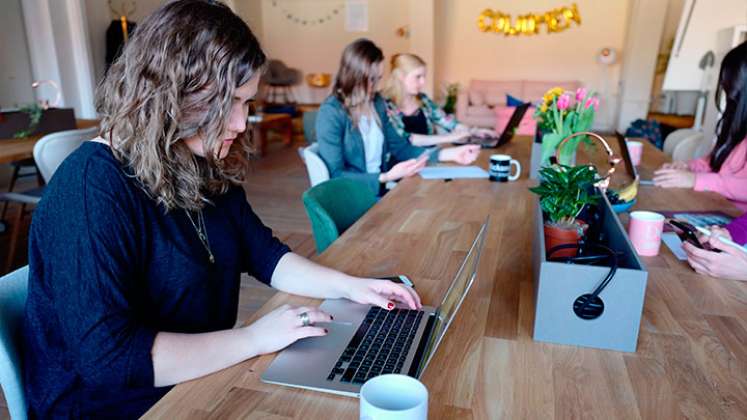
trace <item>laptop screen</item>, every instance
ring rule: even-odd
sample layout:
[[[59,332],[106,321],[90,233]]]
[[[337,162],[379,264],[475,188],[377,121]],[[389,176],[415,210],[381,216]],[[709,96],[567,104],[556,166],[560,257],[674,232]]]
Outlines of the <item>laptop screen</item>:
[[[487,229],[488,219],[481,228],[451,285],[445,295],[440,306],[435,314],[434,325],[427,345],[425,349],[421,364],[418,372],[422,373],[427,366],[456,314],[460,306],[472,284],[476,275],[480,255]]]
[[[500,137],[498,144],[500,146],[506,143],[511,140],[515,133],[529,107],[531,106],[531,103],[525,103],[515,108],[509,121],[505,127]]]
[[[637,175],[637,170],[633,164],[627,145],[627,142],[625,136],[619,132],[615,132],[618,141],[621,153],[625,164],[626,170],[631,177],[635,178]]]

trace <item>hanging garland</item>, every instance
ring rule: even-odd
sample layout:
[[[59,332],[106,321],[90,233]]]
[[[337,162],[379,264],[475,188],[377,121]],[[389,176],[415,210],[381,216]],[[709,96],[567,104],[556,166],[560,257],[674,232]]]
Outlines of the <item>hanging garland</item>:
[[[313,26],[322,24],[332,20],[336,16],[343,12],[345,5],[341,4],[332,9],[330,12],[320,17],[311,17],[313,18],[299,16],[293,12],[290,11],[282,5],[280,5],[278,0],[272,0],[272,6],[280,9],[283,16],[288,20],[298,24]]]
[[[577,6],[574,2],[569,8],[565,6],[551,10],[541,14],[535,14],[531,13],[523,15],[519,15],[513,24],[511,14],[505,14],[496,10],[486,9],[479,15],[477,23],[479,31],[486,32],[502,33],[506,36],[527,35],[535,35],[540,33],[540,25],[545,24],[547,28],[547,33],[555,33],[563,31],[569,28],[574,21],[578,27],[581,25],[581,18]]]

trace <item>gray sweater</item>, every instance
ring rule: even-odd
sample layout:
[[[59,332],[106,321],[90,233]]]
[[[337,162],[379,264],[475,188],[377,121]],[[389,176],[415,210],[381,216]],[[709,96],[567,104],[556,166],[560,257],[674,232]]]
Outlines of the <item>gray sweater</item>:
[[[380,187],[378,179],[379,174],[366,172],[366,161],[362,137],[359,128],[353,126],[352,119],[338,99],[333,95],[327,98],[321,105],[316,121],[316,130],[319,147],[319,154],[326,164],[332,178],[341,177],[347,177],[365,182],[377,195]],[[412,145],[398,134],[390,122],[386,112],[386,106],[382,97],[377,94],[374,99],[374,107],[383,126],[382,131],[384,138],[381,170],[382,174],[388,170],[388,164],[390,153],[398,162],[419,157],[426,149]],[[438,161],[438,153],[434,153],[429,157],[432,162]]]

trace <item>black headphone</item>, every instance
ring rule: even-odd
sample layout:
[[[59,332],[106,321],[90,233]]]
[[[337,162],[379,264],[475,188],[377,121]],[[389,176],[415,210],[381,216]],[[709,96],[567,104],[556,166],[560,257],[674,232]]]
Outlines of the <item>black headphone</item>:
[[[590,264],[606,260],[610,260],[610,270],[598,286],[590,293],[584,294],[576,298],[573,303],[573,311],[579,318],[587,320],[592,320],[601,316],[604,311],[604,303],[599,295],[607,286],[613,278],[618,268],[618,253],[606,246],[599,244],[581,241],[579,244],[565,244],[556,246],[550,249],[547,253],[547,261],[583,264]],[[602,253],[584,255],[584,254],[571,257],[552,257],[552,255],[558,251],[565,249],[576,249],[582,252],[591,248]]]

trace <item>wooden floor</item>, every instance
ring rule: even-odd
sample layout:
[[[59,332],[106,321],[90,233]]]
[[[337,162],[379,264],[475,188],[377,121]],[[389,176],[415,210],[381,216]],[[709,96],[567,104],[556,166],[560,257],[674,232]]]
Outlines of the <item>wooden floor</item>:
[[[305,168],[297,152],[298,143],[287,149],[277,142],[271,142],[268,146],[268,154],[254,162],[252,172],[245,186],[249,203],[265,224],[272,228],[278,238],[288,244],[294,252],[307,257],[315,255],[315,246],[311,233],[311,229],[300,196],[309,186]],[[239,302],[238,324],[243,323],[276,293],[272,289],[245,275],[242,280]],[[17,258],[14,263],[14,268],[27,264],[27,234],[30,217],[26,218]],[[4,262],[7,254],[9,233],[5,233],[0,236],[0,261]],[[4,397],[0,391],[0,420],[9,419]],[[17,191],[36,186],[33,182],[18,183]],[[10,206],[7,219],[12,220],[17,210],[15,206]]]

